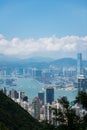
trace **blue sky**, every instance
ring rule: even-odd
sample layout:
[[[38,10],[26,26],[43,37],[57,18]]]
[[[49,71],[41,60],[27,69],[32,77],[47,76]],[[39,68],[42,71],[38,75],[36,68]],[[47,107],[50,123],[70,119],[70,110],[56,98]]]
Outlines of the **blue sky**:
[[[65,36],[68,35],[72,35],[85,36],[87,33],[87,0],[0,0],[0,33],[5,35],[7,38],[16,37],[22,38],[35,37],[33,38],[45,37],[55,35],[59,37]]]
[[[40,55],[54,57],[55,57],[56,54],[56,58],[61,57],[68,56],[75,57],[77,52],[86,52],[87,44],[87,0],[0,0],[0,52],[1,54],[12,55],[23,57],[28,57],[36,55]]]

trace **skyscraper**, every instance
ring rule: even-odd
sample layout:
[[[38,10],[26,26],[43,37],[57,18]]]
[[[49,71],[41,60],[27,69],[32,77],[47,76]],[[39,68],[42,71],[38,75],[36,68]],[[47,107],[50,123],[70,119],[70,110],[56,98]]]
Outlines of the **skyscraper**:
[[[83,74],[82,61],[82,55],[83,54],[79,53],[77,55],[77,77],[78,77]]]
[[[38,93],[38,97],[40,100],[40,104],[41,106],[44,105],[44,93],[45,92],[41,91]]]
[[[54,100],[54,88],[50,86],[46,89],[46,103],[48,103],[52,104],[52,103]]]
[[[87,79],[84,75],[80,75],[78,78],[78,92],[84,91],[82,92],[87,92]]]
[[[35,97],[33,100],[33,104],[34,114],[34,119],[35,117],[38,121],[40,118],[40,101],[38,97]]]

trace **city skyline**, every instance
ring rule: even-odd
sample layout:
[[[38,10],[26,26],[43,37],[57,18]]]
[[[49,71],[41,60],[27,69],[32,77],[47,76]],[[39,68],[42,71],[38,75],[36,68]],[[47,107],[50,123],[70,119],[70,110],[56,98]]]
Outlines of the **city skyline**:
[[[41,56],[54,58],[71,57],[76,57],[77,53],[81,52],[82,54],[83,52],[83,58],[87,59],[87,30],[86,26],[87,20],[87,1],[85,0],[77,0],[69,1],[71,0],[66,0],[66,2],[63,0],[59,1],[55,0],[49,1],[51,0],[43,1],[43,2],[39,0],[25,1],[21,0],[17,1],[17,0],[13,1],[7,0],[0,0],[0,18],[1,16],[0,25],[0,54],[1,54],[18,57],[21,58],[28,58],[34,56]]]

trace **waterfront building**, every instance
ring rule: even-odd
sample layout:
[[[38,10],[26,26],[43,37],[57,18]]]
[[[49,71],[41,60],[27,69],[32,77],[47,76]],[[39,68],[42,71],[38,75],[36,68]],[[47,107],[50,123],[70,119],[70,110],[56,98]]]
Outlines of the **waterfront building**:
[[[84,75],[80,75],[78,78],[78,92],[84,91],[82,92],[87,92],[87,79]]]
[[[62,111],[62,107],[61,104],[55,101],[56,102],[54,102],[51,104],[49,104],[49,103],[45,105],[45,120],[49,121],[47,122],[52,124],[56,126],[60,123],[56,120],[56,117],[54,113],[55,113],[55,110],[57,110],[61,109]]]
[[[6,96],[7,92],[6,87],[4,87],[3,89],[2,87],[2,91]]]
[[[46,103],[48,103],[52,104],[52,103],[54,100],[54,88],[51,86],[50,86],[46,88]]]
[[[42,70],[36,69],[35,74],[35,79],[39,81],[42,81]]]
[[[37,69],[36,68],[32,68],[32,74],[31,74],[33,79],[37,78],[36,77],[36,71]]]
[[[75,77],[76,75],[76,68],[74,67],[63,67],[63,76],[66,77]]]
[[[50,83],[51,79],[51,74],[49,70],[43,70],[42,75],[42,81],[46,84],[50,84],[51,82]]]
[[[33,104],[34,113],[33,114],[35,115],[33,115],[35,119],[40,120],[40,101],[38,97],[35,97],[33,100],[32,104]]]
[[[45,120],[49,122],[47,123],[51,123],[52,116],[51,111],[51,106],[48,102],[45,106]]]
[[[13,89],[9,91],[9,96],[13,99],[17,99],[18,97],[18,92],[15,90]]]
[[[23,100],[24,96],[25,98],[24,92],[20,91],[19,92],[19,99],[20,101]]]
[[[24,73],[23,68],[18,68],[18,75],[22,76],[24,74],[23,71]]]
[[[38,97],[40,100],[40,105],[43,106],[44,104],[44,93],[45,92],[41,91],[38,93]]]
[[[77,55],[77,77],[78,77],[83,74],[83,73],[82,60],[82,55],[83,54],[79,53]]]

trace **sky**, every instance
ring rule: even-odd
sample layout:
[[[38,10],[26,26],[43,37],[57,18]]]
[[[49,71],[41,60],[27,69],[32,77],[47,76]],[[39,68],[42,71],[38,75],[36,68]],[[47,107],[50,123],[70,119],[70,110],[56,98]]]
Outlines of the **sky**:
[[[82,52],[85,59],[86,57],[87,59],[87,0],[0,0],[0,54],[9,55],[21,58],[26,58],[34,56],[39,56],[55,58],[70,57],[76,57],[77,52]]]

